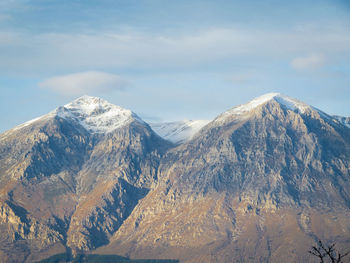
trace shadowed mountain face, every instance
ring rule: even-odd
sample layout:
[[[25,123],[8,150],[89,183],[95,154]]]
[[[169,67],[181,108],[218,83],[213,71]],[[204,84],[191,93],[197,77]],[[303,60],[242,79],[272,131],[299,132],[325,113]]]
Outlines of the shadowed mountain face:
[[[159,186],[151,191],[136,207],[131,215],[113,237],[111,243],[99,251],[115,251],[136,257],[142,255],[169,257],[176,257],[185,262],[255,262],[310,262],[306,251],[318,238],[335,241],[344,247],[349,246],[350,227],[350,130],[335,119],[309,106],[293,100],[293,105],[284,101],[278,96],[273,96],[257,105],[244,105],[233,109],[223,114],[201,130],[191,141],[168,152],[162,161],[160,172],[163,179]]]
[[[5,262],[30,262],[65,250],[82,251],[97,249],[97,253],[120,254],[132,257],[153,258],[172,258],[187,262],[310,262],[307,251],[317,238],[337,242],[340,250],[350,246],[350,130],[342,118],[330,116],[306,104],[278,94],[269,94],[227,111],[205,126],[186,143],[175,147],[155,134],[150,127],[133,113],[97,98],[83,97],[40,118],[0,135],[0,232],[0,250]]]
[[[117,125],[114,124],[120,120],[113,110],[120,114],[120,108],[115,109],[105,101],[90,97],[84,97],[34,121],[20,126],[1,135],[0,140],[0,177],[1,187],[0,206],[1,251],[4,255],[5,262],[32,262],[36,254],[43,250],[53,250],[46,253],[60,252],[68,246],[73,250],[89,250],[108,242],[109,236],[116,231],[135,206],[140,198],[143,198],[158,179],[157,170],[161,156],[171,144],[163,140],[152,131],[148,125],[131,113],[125,116],[123,111],[122,122]],[[107,113],[112,116],[115,129],[108,123],[109,118],[98,118]],[[92,122],[83,115],[87,112],[86,107],[95,118]],[[109,127],[108,132],[100,133],[101,127]],[[71,114],[72,104],[76,106]]]
[[[179,196],[190,195],[199,195],[206,196],[212,193],[229,193],[242,197],[247,195],[258,204],[266,199],[270,200],[278,206],[299,206],[324,208],[349,207],[350,195],[348,184],[350,161],[350,134],[349,129],[340,124],[330,117],[310,108],[301,114],[293,111],[273,100],[241,116],[229,116],[223,120],[217,119],[209,125],[191,142],[170,152],[164,159],[165,161],[161,168],[162,173],[167,175],[167,189],[172,191]]]

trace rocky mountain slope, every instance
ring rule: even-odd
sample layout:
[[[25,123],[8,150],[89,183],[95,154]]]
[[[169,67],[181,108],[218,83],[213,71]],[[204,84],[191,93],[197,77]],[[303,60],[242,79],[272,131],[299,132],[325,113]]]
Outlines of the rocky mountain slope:
[[[179,258],[183,262],[309,262],[307,250],[317,239],[335,241],[344,249],[350,247],[350,129],[334,118],[306,104],[279,94],[267,94],[248,103],[234,108],[222,114],[202,129],[199,134],[189,142],[169,151],[163,159],[160,167],[161,183],[146,196],[135,208],[131,215],[114,235],[111,243],[98,251],[106,253],[113,251],[131,256],[146,255],[152,257]]]
[[[332,116],[341,123],[350,128],[350,117],[336,116]]]
[[[0,212],[1,244],[0,249],[5,262],[32,262],[38,254],[49,254],[66,249],[75,251],[92,249],[108,242],[109,236],[116,231],[135,206],[140,198],[143,198],[158,179],[157,170],[161,156],[170,145],[153,132],[150,127],[133,113],[97,98],[85,96],[73,102],[57,109],[49,114],[8,131],[0,136]]]
[[[95,253],[118,254],[130,257],[179,259],[184,262],[311,262],[307,252],[317,239],[337,242],[340,251],[350,247],[350,131],[345,118],[331,116],[300,101],[278,94],[268,94],[228,110],[209,123],[190,122],[153,126],[156,132],[135,114],[98,98],[84,96],[39,118],[19,126],[0,135],[0,253],[2,262],[32,262],[57,253],[91,251]]]

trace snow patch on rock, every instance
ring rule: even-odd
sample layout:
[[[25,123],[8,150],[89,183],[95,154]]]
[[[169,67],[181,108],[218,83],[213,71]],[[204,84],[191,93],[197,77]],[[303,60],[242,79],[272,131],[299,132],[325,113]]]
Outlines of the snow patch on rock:
[[[42,117],[38,117],[28,121],[20,125],[15,127],[14,129],[13,127],[13,130],[17,130],[25,127],[31,124],[44,117],[45,116],[40,116]]]
[[[343,125],[349,128],[350,128],[350,117],[337,116],[333,116],[334,120],[335,119]]]
[[[159,136],[176,144],[180,144],[190,140],[201,128],[210,122],[209,120],[184,120],[182,121],[171,122],[157,123],[151,123],[149,124],[151,127]]]
[[[269,93],[264,95],[263,95],[252,100],[246,104],[236,106],[220,115],[216,119],[216,121],[221,121],[232,115],[239,116],[243,116],[248,113],[262,105],[266,104],[270,101],[274,100],[280,104],[285,106],[288,110],[297,111],[303,114],[306,110],[311,108],[311,106],[302,102],[287,96],[283,95],[279,93]]]
[[[58,116],[67,120],[76,122],[83,126],[88,131],[91,133],[109,133],[130,123],[133,121],[137,121],[141,123],[145,123],[136,114],[131,111],[110,103],[100,98],[85,95],[63,106],[59,107],[53,111],[45,115],[26,122],[12,129],[13,130],[21,129],[38,121],[45,118],[53,118]]]
[[[58,108],[54,111],[59,117],[64,118],[68,120],[74,120],[78,122],[87,130],[92,133],[108,133],[114,130],[124,126],[130,123],[135,120],[144,123],[136,114],[129,110],[120,107],[110,103],[100,98],[88,96],[85,95],[70,103]]]

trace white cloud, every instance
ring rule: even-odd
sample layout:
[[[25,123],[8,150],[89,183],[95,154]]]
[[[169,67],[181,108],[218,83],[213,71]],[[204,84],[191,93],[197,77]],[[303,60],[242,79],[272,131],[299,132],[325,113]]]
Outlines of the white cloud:
[[[326,61],[325,57],[322,55],[312,54],[314,55],[311,55],[303,57],[299,57],[295,58],[291,61],[291,65],[294,69],[301,70],[313,70],[321,67],[325,65]]]
[[[17,34],[9,32],[0,32],[0,48],[3,47],[13,45],[19,41],[21,41],[21,36],[20,38]]]
[[[119,90],[124,89],[127,83],[119,76],[102,72],[92,71],[87,71],[89,72],[84,72],[66,75],[60,76],[52,77],[41,82],[38,84],[42,88],[49,89],[63,95],[72,96],[95,93],[96,92],[101,92],[113,90]]]
[[[1,14],[0,12],[0,22],[6,21],[11,19],[12,17],[11,16],[6,14]]]
[[[242,84],[248,82],[253,79],[255,78],[254,74],[246,72],[235,72],[237,73],[233,73],[228,76],[227,80],[235,84]]]
[[[21,33],[14,33],[10,36],[6,36],[6,41],[0,41],[0,72],[25,72],[48,71],[52,72],[65,70],[78,71],[83,71],[89,68],[119,68],[145,71],[155,69],[159,72],[164,69],[182,69],[192,67],[207,67],[215,63],[223,64],[229,62],[241,67],[245,63],[260,61],[266,63],[279,60],[288,61],[291,55],[295,57],[299,54],[327,54],[327,58],[332,58],[348,59],[350,52],[350,30],[346,27],[329,27],[322,30],[313,27],[304,29],[296,28],[288,31],[270,30],[258,30],[239,28],[209,28],[190,33],[162,34],[148,34],[132,31],[124,33],[105,32],[90,34],[40,34],[36,35]],[[309,67],[321,63],[319,58],[312,57],[308,63]],[[298,65],[303,63],[297,61],[292,64]]]

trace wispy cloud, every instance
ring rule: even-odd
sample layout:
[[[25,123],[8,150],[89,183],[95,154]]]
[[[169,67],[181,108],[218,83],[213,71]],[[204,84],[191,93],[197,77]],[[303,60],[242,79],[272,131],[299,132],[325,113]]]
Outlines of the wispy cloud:
[[[318,54],[313,54],[303,57],[299,57],[295,58],[291,61],[291,65],[294,69],[301,70],[312,70],[317,69],[325,65],[326,61],[324,55]]]
[[[190,33],[181,33],[168,35],[162,34],[147,34],[130,30],[126,33],[110,33],[106,32],[89,34],[40,34],[36,35],[19,33],[6,36],[6,41],[0,41],[0,68],[3,72],[36,71],[57,71],[62,70],[83,71],[89,68],[116,68],[146,70],[156,69],[161,70],[165,68],[169,69],[207,66],[213,63],[235,63],[239,65],[260,60],[272,61],[277,59],[289,62],[290,55],[296,57],[300,54],[309,54],[318,53],[341,58],[350,53],[350,31],[348,27],[330,27],[322,29],[309,27],[302,29],[298,28],[288,31],[259,30],[236,28],[210,28]],[[298,68],[315,66],[321,63],[321,58],[311,56],[310,58],[298,58],[291,64]]]
[[[255,77],[253,73],[249,72],[237,72],[230,74],[226,79],[232,83],[237,84],[243,84],[250,81],[251,80]]]
[[[28,3],[30,1],[26,0],[2,0],[0,3],[0,8],[3,10],[9,10],[15,8],[21,7]]]
[[[76,96],[85,94],[89,94],[97,92],[103,92],[113,90],[120,90],[126,87],[127,82],[119,76],[102,72],[88,71],[89,72],[84,72],[66,75],[60,76],[52,77],[39,83],[40,88],[48,89],[56,92],[62,95],[71,96]]]
[[[5,20],[10,20],[11,18],[11,16],[10,15],[2,14],[0,12],[0,22],[7,21]]]

